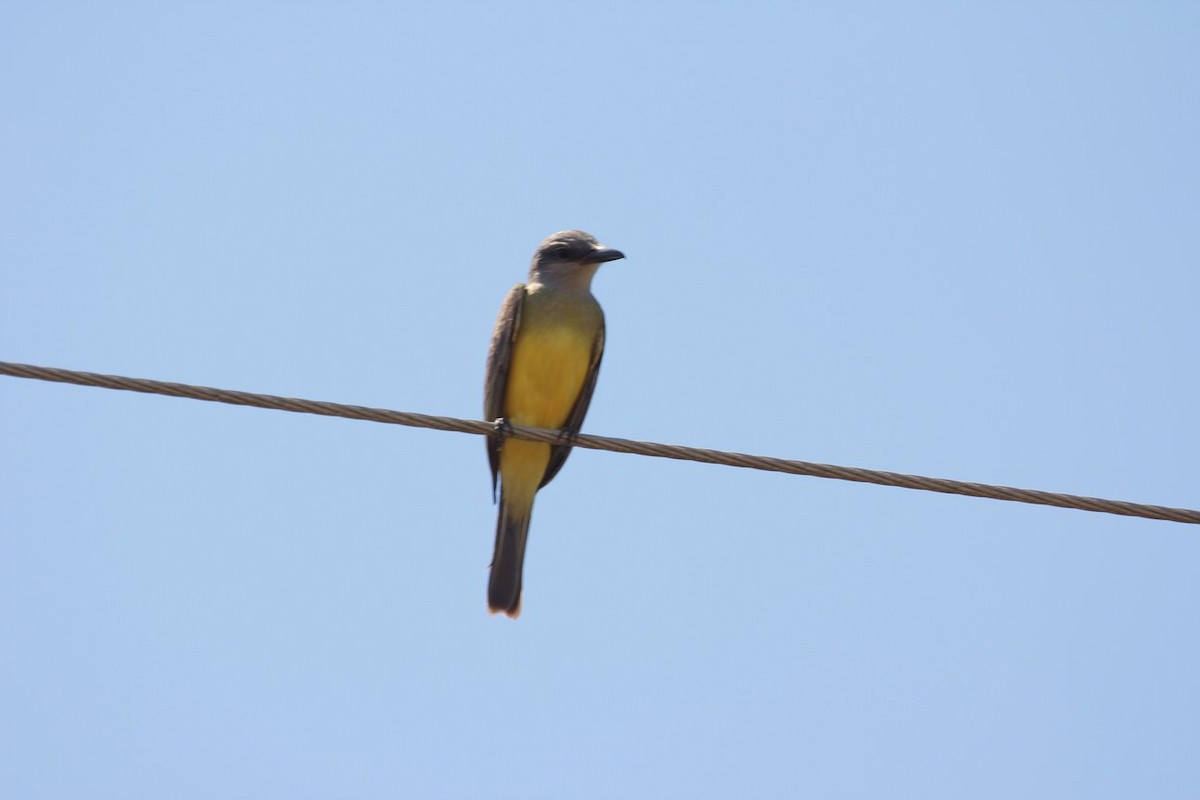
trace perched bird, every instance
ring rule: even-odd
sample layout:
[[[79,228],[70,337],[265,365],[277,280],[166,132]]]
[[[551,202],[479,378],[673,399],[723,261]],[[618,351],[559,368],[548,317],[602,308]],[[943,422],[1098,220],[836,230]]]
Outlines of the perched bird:
[[[578,433],[594,391],[605,341],[605,327],[602,309],[591,293],[591,280],[602,263],[624,258],[623,252],[601,245],[592,235],[576,230],[558,232],[544,240],[535,252],[526,284],[516,285],[505,298],[495,325],[487,359],[484,405],[484,418],[497,421],[499,431],[487,441],[494,493],[499,482],[499,510],[488,591],[488,610],[516,618],[520,613],[523,563],[535,493],[551,481],[563,465],[571,449],[569,444],[549,444],[503,437],[504,422]]]

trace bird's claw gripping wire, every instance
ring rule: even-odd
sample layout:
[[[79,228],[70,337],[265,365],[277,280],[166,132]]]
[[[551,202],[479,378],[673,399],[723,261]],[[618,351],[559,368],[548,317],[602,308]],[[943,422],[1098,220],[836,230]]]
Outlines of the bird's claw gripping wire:
[[[508,419],[504,417],[500,417],[494,420],[492,434],[496,439],[497,447],[501,447],[507,439],[512,437],[513,431],[512,425]]]

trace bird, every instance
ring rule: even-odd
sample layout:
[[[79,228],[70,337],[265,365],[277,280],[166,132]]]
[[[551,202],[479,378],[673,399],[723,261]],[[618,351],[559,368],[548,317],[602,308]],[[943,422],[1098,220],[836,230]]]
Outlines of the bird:
[[[485,377],[484,418],[496,423],[496,431],[487,438],[487,450],[492,477],[493,501],[499,486],[499,502],[494,549],[488,586],[488,611],[518,618],[521,608],[523,566],[535,494],[555,477],[571,452],[570,437],[579,431],[592,399],[606,340],[604,312],[591,291],[591,282],[600,265],[626,257],[621,251],[600,244],[594,236],[576,229],[551,234],[536,248],[526,282],[511,289],[500,308],[488,352]],[[564,444],[550,444],[506,437],[503,432],[509,423],[564,431]]]

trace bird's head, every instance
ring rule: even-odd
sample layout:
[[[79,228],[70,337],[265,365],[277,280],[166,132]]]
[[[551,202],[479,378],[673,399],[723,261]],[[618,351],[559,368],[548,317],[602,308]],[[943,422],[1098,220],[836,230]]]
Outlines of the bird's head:
[[[594,236],[579,230],[569,230],[552,234],[541,243],[534,255],[531,268],[531,278],[561,282],[580,283],[586,288],[600,264],[624,258],[624,254],[618,250],[601,245]]]

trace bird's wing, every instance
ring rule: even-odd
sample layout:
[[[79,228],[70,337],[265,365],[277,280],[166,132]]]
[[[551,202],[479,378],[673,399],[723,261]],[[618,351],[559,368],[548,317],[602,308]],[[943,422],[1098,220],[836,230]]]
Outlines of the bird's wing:
[[[519,328],[522,306],[525,296],[525,284],[518,284],[506,296],[498,315],[489,349],[485,374],[484,401],[484,420],[493,421],[503,416],[503,407],[516,334]],[[498,480],[500,441],[497,436],[487,436],[487,449],[491,470],[494,496]]]
[[[573,407],[563,426],[564,429],[572,433],[579,433],[592,398],[602,359],[605,342],[605,327],[602,319],[593,344],[590,365],[579,394]],[[550,458],[539,488],[546,486],[556,475],[565,462],[572,448],[568,445],[552,445]]]

